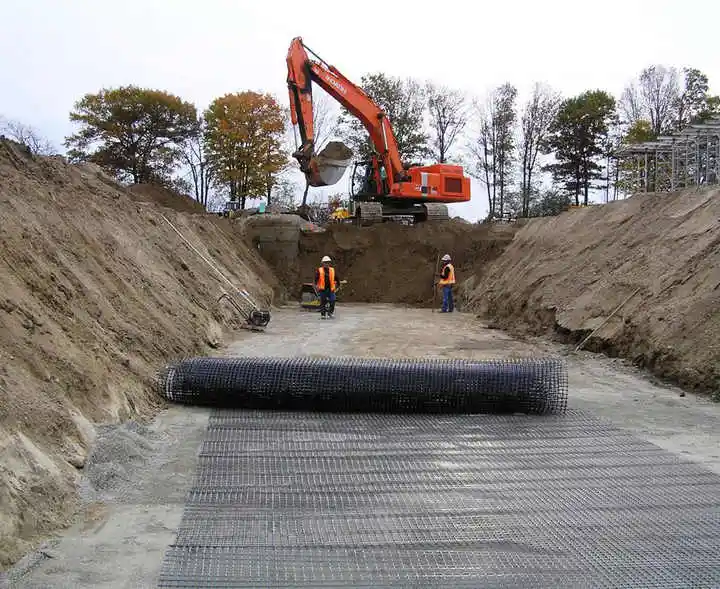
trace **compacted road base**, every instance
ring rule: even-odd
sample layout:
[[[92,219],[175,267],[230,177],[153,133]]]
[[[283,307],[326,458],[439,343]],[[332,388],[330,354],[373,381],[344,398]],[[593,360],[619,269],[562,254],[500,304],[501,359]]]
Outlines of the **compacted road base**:
[[[420,416],[325,416],[278,413],[214,412],[201,409],[172,406],[147,428],[108,427],[99,445],[124,448],[133,440],[139,459],[123,465],[126,477],[112,477],[89,461],[82,492],[89,505],[75,528],[29,557],[8,576],[12,587],[321,586],[598,586],[711,587],[720,585],[720,430],[720,407],[692,396],[680,397],[676,389],[656,386],[618,362],[586,355],[567,357],[570,374],[570,412],[566,417]],[[226,351],[231,355],[334,355],[492,358],[557,353],[550,344],[519,342],[498,331],[488,330],[469,316],[390,307],[340,305],[334,321],[322,321],[314,314],[287,308],[276,312],[266,334],[245,334]]]

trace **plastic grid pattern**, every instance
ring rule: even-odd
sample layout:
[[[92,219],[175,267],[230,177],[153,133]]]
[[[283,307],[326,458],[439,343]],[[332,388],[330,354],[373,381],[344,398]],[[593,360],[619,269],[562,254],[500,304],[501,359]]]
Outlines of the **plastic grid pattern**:
[[[553,358],[533,358],[476,362],[461,360],[402,360],[347,358],[191,358],[165,367],[158,376],[158,390],[163,397],[175,402],[226,407],[266,409],[271,408],[318,411],[417,413],[498,413],[563,414],[567,404],[567,373],[563,361]]]
[[[160,588],[197,587],[648,587],[720,587],[720,476],[586,415],[572,411],[563,417],[322,414],[215,410],[200,450],[198,473],[189,494],[176,541],[167,551],[161,573]]]

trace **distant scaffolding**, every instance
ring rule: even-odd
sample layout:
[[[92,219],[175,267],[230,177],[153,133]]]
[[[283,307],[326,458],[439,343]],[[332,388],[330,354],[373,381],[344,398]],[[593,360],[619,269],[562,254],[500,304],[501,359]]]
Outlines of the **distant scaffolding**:
[[[624,146],[616,152],[624,177],[624,189],[630,193],[672,191],[707,184],[718,184],[718,178],[720,162],[720,117],[713,117],[703,123],[691,125],[674,134],[660,137],[654,141]]]

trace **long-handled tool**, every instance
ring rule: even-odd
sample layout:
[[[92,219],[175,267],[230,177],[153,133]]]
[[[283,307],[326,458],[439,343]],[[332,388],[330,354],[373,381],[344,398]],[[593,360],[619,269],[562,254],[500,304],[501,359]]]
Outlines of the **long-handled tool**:
[[[607,324],[612,317],[631,299],[643,288],[639,287],[625,299],[619,304],[607,318],[586,337],[582,340],[580,344],[575,348],[575,352],[579,351],[590,338],[598,331]]]
[[[440,254],[438,254],[437,257],[434,275],[433,276],[433,294],[432,313],[434,313],[436,304],[437,286],[437,281],[436,279],[439,273],[440,258]]]
[[[225,297],[230,302],[246,321],[249,327],[254,330],[264,328],[270,322],[270,314],[269,310],[261,309],[246,290],[237,288],[218,268],[215,264],[202,254],[172,223],[165,215],[161,215],[162,217],[178,236],[184,241],[186,245],[200,257],[211,269],[215,271],[224,282],[231,287],[231,293],[225,292],[218,298],[218,302]]]

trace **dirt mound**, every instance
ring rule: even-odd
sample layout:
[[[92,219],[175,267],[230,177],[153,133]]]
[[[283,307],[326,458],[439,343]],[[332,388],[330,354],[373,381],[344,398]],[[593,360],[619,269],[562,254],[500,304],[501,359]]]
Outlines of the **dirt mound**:
[[[329,186],[335,184],[341,179],[347,168],[352,163],[352,150],[341,142],[334,141],[329,143],[321,152],[314,157],[311,166],[317,173],[312,175],[311,185],[324,185]]]
[[[132,199],[141,202],[151,202],[163,207],[169,208],[179,212],[196,213],[206,213],[204,207],[197,201],[186,195],[174,191],[160,185],[148,184],[137,184],[127,187]]]
[[[720,392],[720,190],[694,190],[683,193],[637,195],[627,200],[565,213],[559,217],[533,220],[518,232],[514,241],[488,270],[480,287],[473,292],[473,307],[507,326],[517,326],[521,322],[534,331],[552,329],[575,342],[601,325],[625,299],[640,289],[598,332],[587,344],[588,349],[626,357],[664,377],[685,386]]]
[[[297,266],[276,267],[276,271],[291,293],[299,294],[300,283],[313,281],[314,273],[324,255],[331,256],[341,278],[349,281],[343,288],[342,301],[403,303],[424,306],[433,304],[433,276],[438,255],[449,253],[453,256],[459,281],[471,276],[481,276],[487,264],[498,256],[513,238],[515,228],[508,226],[470,225],[453,221],[438,224],[423,224],[408,227],[393,222],[361,228],[345,224],[331,225],[325,233],[300,235],[299,256]]]
[[[330,141],[322,151],[317,155],[318,159],[339,160],[346,160],[353,157],[353,151],[348,146],[341,142],[337,141]]]
[[[240,323],[231,308],[216,300],[226,286],[178,237],[160,215],[165,215],[205,256],[209,257],[236,285],[245,287],[265,305],[273,299],[273,276],[256,253],[246,246],[228,221],[209,215],[188,215],[132,201],[125,190],[91,165],[68,166],[62,158],[34,158],[12,142],[0,141],[0,390],[0,569],[8,566],[43,535],[67,522],[72,513],[78,469],[85,466],[89,446],[96,437],[95,424],[151,415],[161,403],[150,386],[156,370],[166,361],[204,352],[220,343],[225,328]],[[112,466],[103,476],[110,478],[123,474]]]

